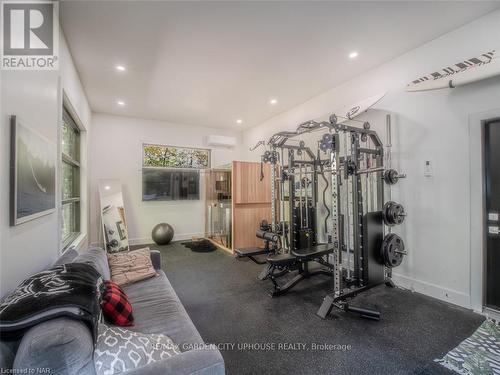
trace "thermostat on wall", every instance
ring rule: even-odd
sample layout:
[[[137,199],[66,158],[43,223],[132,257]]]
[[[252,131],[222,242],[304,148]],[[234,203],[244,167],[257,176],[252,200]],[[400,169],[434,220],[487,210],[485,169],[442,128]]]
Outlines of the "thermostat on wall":
[[[424,176],[427,177],[432,177],[433,175],[432,164],[430,160],[426,160],[425,162],[424,169]]]

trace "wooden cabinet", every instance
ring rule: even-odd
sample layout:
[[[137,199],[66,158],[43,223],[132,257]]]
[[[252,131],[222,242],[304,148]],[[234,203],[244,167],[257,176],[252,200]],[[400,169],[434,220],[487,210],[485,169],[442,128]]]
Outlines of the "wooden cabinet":
[[[261,163],[233,161],[232,168],[232,211],[233,249],[249,247],[263,246],[263,241],[255,237],[255,232],[260,226],[260,222],[264,219],[271,221],[271,192],[270,165],[264,164],[262,170],[264,177],[261,182]]]
[[[233,201],[237,204],[247,204],[266,203],[270,205],[271,199],[270,168],[270,165],[264,163],[262,170],[264,174],[264,179],[260,182],[261,174],[261,167],[260,163],[235,161],[233,164],[233,184],[234,189],[233,194]]]

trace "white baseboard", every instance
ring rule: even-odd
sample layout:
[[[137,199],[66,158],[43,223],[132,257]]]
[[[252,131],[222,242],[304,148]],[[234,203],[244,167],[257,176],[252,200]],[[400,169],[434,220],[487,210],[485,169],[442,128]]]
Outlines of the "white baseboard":
[[[205,235],[202,233],[187,233],[185,234],[175,234],[172,241],[182,241],[189,240],[194,237],[202,237]],[[132,245],[142,245],[151,244],[155,242],[149,237],[146,238],[130,238],[129,240],[129,244]]]
[[[174,242],[177,241],[182,241],[189,240],[194,237],[202,237],[205,235],[202,233],[188,233],[186,234],[175,234],[172,241]],[[155,242],[150,238],[152,237],[145,237],[143,238],[130,238],[129,241],[129,245],[135,246],[136,245],[145,245],[152,244]],[[103,245],[102,243],[98,243],[94,242],[89,244],[89,246],[94,247],[102,247]]]
[[[393,273],[392,278],[396,285],[403,288],[427,295],[440,300],[470,309],[471,308],[470,297],[468,294],[450,289],[445,288],[441,286],[414,279],[406,276]]]

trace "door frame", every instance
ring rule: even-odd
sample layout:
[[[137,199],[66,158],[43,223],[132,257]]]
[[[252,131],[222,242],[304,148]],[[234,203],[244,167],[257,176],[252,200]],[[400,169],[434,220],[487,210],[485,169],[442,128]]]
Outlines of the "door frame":
[[[485,271],[486,237],[485,233],[486,223],[486,205],[484,180],[485,176],[484,149],[484,132],[486,123],[496,119],[500,119],[500,108],[492,110],[471,114],[469,116],[469,164],[470,182],[469,186],[470,238],[470,300],[471,308],[476,312],[491,315],[493,310],[484,308],[486,290],[485,285]]]

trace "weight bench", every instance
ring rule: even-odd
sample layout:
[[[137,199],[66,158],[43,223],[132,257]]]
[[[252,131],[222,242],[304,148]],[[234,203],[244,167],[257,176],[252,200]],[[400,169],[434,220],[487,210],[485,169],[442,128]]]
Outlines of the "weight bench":
[[[236,258],[248,258],[252,260],[254,262],[261,265],[267,263],[266,261],[262,261],[255,258],[255,256],[267,254],[269,254],[272,252],[269,248],[251,247],[252,248],[235,249],[235,252]]]
[[[306,248],[298,249],[293,250],[292,253],[294,256],[303,261],[308,261],[317,259],[329,254],[333,253],[333,247],[328,244],[321,244]]]
[[[236,258],[250,258],[254,262],[261,265],[267,263],[266,261],[262,261],[255,258],[255,256],[267,254],[274,254],[276,251],[276,247],[280,240],[279,235],[270,231],[270,226],[264,219],[261,223],[260,228],[256,232],[256,237],[265,240],[265,248],[257,247],[252,247],[239,249],[235,249]],[[270,244],[274,244],[271,246]]]
[[[272,297],[276,297],[286,293],[301,281],[316,275],[323,275],[332,276],[333,266],[322,258],[334,251],[330,244],[322,244],[305,248],[293,250],[291,254],[278,254],[268,256],[267,261],[268,264],[258,277],[262,280],[269,279],[273,282],[274,288],[270,293]],[[278,284],[277,279],[295,270],[298,270],[298,274],[294,276],[291,280],[282,285]],[[315,261],[328,268],[326,269],[321,269],[313,271],[309,271],[309,262]]]

